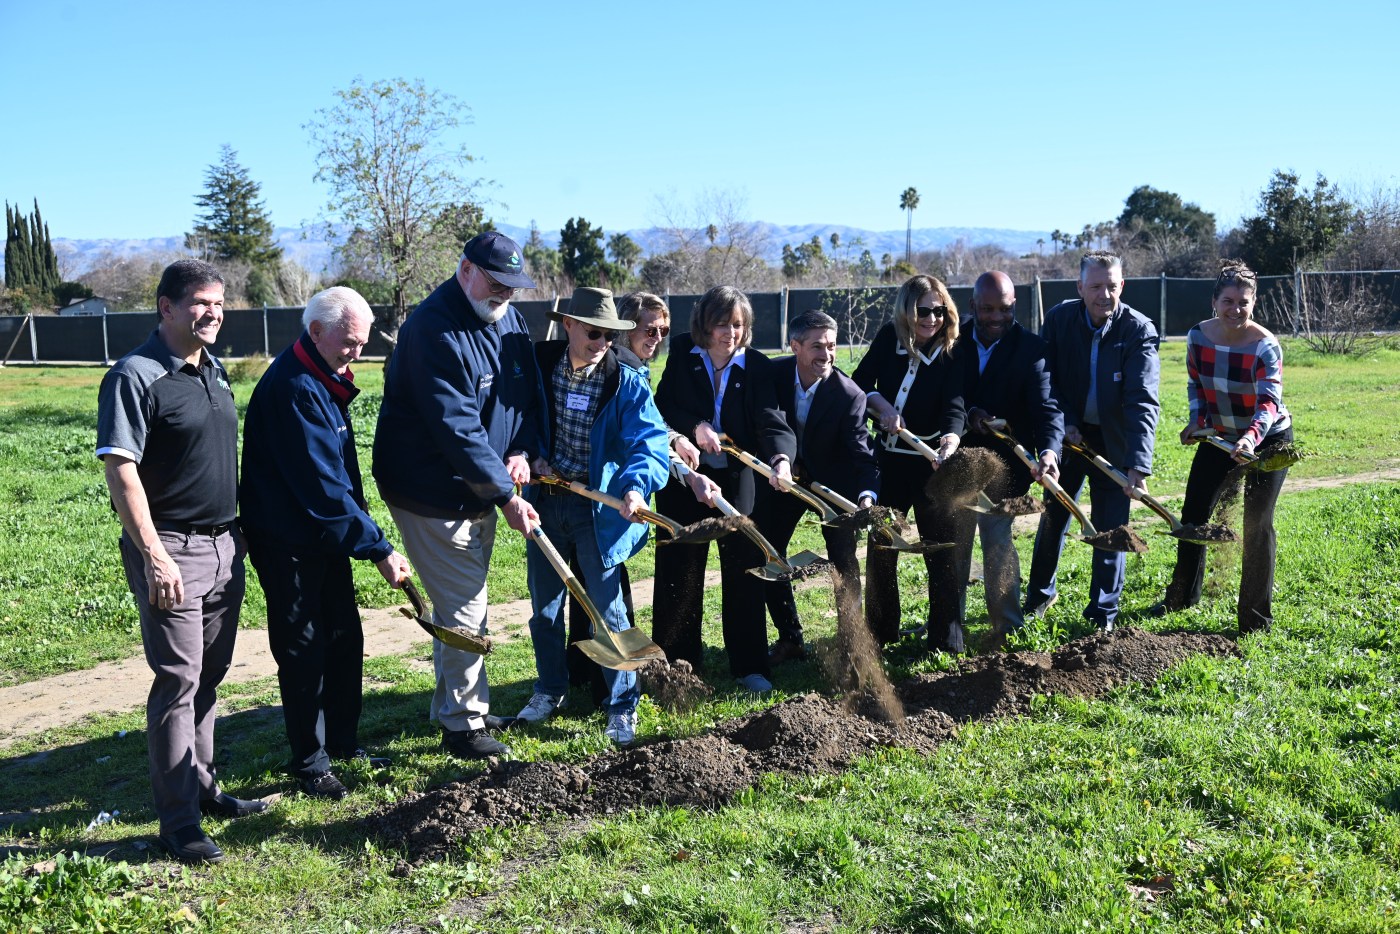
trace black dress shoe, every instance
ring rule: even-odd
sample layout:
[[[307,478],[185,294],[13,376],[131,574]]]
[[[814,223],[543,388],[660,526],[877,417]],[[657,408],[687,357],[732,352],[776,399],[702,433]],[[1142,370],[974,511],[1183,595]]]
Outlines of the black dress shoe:
[[[329,753],[329,757],[334,761],[342,762],[365,761],[371,768],[376,770],[388,768],[392,765],[392,760],[388,757],[371,755],[361,747],[350,753]]]
[[[298,782],[303,794],[312,797],[338,801],[343,799],[348,795],[349,791],[332,772],[327,771],[309,778],[299,778]]]
[[[452,756],[465,759],[483,759],[510,754],[510,748],[492,737],[485,728],[465,731],[442,730],[442,748]]]
[[[158,844],[171,856],[182,863],[193,864],[215,863],[224,859],[224,853],[203,831],[198,823],[177,830],[168,835],[157,836]]]
[[[776,642],[769,651],[769,660],[770,666],[775,666],[791,660],[804,660],[807,656],[807,650],[801,642],[784,639]]]
[[[518,722],[518,718],[512,717],[501,717],[488,714],[483,717],[484,726],[486,730],[492,732],[497,732],[509,730],[515,726]]]
[[[239,799],[228,794],[221,792],[217,797],[200,801],[200,807],[201,813],[207,816],[213,816],[228,819],[234,819],[248,816],[265,811],[269,806],[267,802],[255,799],[251,800]]]

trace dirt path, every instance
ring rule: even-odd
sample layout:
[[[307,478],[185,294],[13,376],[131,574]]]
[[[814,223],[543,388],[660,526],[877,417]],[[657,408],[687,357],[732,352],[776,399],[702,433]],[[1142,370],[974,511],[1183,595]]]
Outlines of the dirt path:
[[[67,673],[0,689],[0,750],[22,738],[77,722],[89,715],[119,713],[143,706],[150,684],[150,674],[142,655],[118,662],[108,662],[87,670]],[[426,643],[423,632],[392,608],[362,610],[367,658],[407,653]],[[263,629],[242,634],[236,649],[233,667],[225,683],[242,683],[275,675],[276,669]],[[500,641],[528,636],[529,601],[522,600],[491,606],[491,631]],[[1360,474],[1326,478],[1288,479],[1284,493],[1370,482],[1400,481],[1400,464]],[[633,581],[634,595],[638,603],[651,604],[652,579]],[[1038,517],[1029,516],[1017,521],[1018,532],[1033,529]],[[708,573],[707,584],[718,585],[719,572]]]
[[[0,750],[22,738],[77,722],[90,715],[119,713],[144,706],[152,677],[142,654],[122,661],[103,663],[91,669],[66,673],[0,689]],[[404,654],[429,642],[423,630],[391,608],[361,609],[367,658]],[[269,648],[265,630],[246,630],[239,635],[232,667],[224,683],[243,683],[276,675],[276,663]],[[527,626],[531,611],[528,599],[490,606],[490,630],[497,644],[528,636]],[[652,603],[652,579],[633,580],[634,599],[639,603]],[[710,587],[719,584],[718,571],[706,575]]]

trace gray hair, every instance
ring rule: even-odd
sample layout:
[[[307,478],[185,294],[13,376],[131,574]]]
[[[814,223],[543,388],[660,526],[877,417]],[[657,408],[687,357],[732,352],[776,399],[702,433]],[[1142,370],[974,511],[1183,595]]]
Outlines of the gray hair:
[[[837,322],[833,317],[819,310],[808,310],[794,317],[788,324],[788,334],[789,340],[804,341],[808,333],[813,330],[838,330]]]
[[[1121,272],[1122,266],[1122,258],[1117,254],[1108,250],[1095,250],[1084,253],[1080,260],[1079,280],[1083,281],[1088,270],[1092,266],[1108,269],[1118,268]]]
[[[343,286],[335,286],[316,293],[307,303],[302,318],[303,329],[308,329],[313,321],[320,322],[324,327],[333,329],[341,325],[352,312],[360,311],[371,318],[373,313],[365,299],[354,289]]]

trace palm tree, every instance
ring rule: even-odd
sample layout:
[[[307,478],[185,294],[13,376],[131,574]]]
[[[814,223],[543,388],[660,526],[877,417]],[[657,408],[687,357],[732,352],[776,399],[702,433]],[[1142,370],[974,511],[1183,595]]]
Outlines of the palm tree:
[[[910,186],[902,193],[899,207],[906,211],[907,217],[906,250],[906,262],[912,265],[912,213],[918,206],[920,200],[917,190]]]
[[[1045,241],[1044,238],[1038,238],[1036,242],[1037,246],[1037,254],[1039,255],[1043,254],[1043,246]]]
[[[1054,245],[1054,254],[1058,255],[1061,240],[1067,236],[1057,229],[1051,233],[1051,239]]]

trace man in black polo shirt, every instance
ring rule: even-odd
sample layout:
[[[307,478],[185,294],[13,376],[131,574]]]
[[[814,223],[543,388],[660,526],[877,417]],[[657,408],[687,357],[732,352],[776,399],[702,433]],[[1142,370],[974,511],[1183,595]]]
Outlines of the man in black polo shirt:
[[[102,459],[112,503],[122,523],[120,546],[126,576],[137,603],[146,658],[155,675],[147,706],[149,765],[161,845],[181,862],[217,862],[224,855],[200,827],[201,814],[235,818],[265,810],[266,802],[240,800],[220,791],[213,762],[216,689],[230,667],[244,586],[243,555],[234,526],[236,494],[237,413],[225,369],[207,350],[215,343],[223,318],[224,282],[215,267],[197,260],[180,260],[165,269],[157,290],[159,326],[144,344],[118,361],[101,381],[96,455]]]

